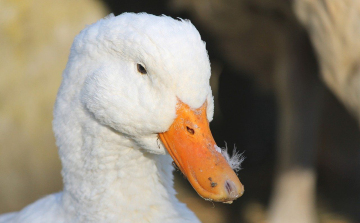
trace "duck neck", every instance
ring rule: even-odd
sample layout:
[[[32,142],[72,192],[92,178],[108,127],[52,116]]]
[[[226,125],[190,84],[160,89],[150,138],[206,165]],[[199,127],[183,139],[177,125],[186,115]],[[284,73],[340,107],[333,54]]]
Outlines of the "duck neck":
[[[72,133],[67,141],[73,145],[59,145],[59,151],[63,166],[62,173],[64,181],[64,190],[62,200],[64,210],[78,222],[125,222],[161,222],[174,221],[190,211],[176,199],[173,187],[173,177],[170,155],[155,155],[144,152],[134,146],[131,140],[99,124],[92,123],[81,127],[77,135]],[[74,126],[68,129],[74,129],[81,126]],[[78,125],[74,121],[72,125]]]

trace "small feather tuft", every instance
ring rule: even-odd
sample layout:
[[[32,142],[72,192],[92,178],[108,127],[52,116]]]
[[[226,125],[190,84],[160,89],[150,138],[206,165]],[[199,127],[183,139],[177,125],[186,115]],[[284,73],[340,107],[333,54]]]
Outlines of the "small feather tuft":
[[[236,149],[235,145],[232,154],[232,156],[231,157],[228,153],[228,148],[226,142],[225,143],[225,148],[222,148],[221,152],[224,157],[229,164],[232,169],[236,172],[239,172],[237,171],[241,170],[241,163],[244,161],[245,157],[244,155],[243,157],[243,153],[239,153]]]

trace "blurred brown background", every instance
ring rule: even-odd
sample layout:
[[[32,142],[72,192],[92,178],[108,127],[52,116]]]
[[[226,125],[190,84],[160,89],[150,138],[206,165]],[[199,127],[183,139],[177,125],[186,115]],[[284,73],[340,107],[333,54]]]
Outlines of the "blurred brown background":
[[[321,103],[316,104],[320,114],[313,119],[320,124],[314,130],[314,139],[309,139],[313,160],[309,160],[311,168],[316,167],[316,207],[313,208],[318,222],[335,223],[360,222],[360,157],[360,136],[357,122],[320,80],[318,61],[306,29],[300,23],[295,13],[294,2],[289,0],[108,0],[101,1],[89,0],[21,0],[0,0],[0,213],[19,210],[28,204],[47,194],[62,190],[60,164],[51,127],[52,109],[73,38],[80,30],[111,12],[117,15],[123,12],[146,12],[158,15],[163,14],[190,19],[197,28],[206,42],[212,66],[211,84],[215,98],[215,117],[210,127],[219,146],[224,146],[224,140],[231,149],[234,144],[247,157],[243,164],[243,169],[238,174],[246,189],[245,195],[231,205],[213,204],[202,200],[182,177],[176,172],[176,188],[182,201],[186,202],[204,223],[249,222],[267,222],[276,171],[282,151],[278,149],[280,138],[278,123],[283,114],[279,110],[280,101],[288,92],[279,90],[279,73],[292,68],[294,74],[303,72],[321,94]],[[297,83],[289,92],[297,91]],[[314,97],[310,92],[306,97]]]

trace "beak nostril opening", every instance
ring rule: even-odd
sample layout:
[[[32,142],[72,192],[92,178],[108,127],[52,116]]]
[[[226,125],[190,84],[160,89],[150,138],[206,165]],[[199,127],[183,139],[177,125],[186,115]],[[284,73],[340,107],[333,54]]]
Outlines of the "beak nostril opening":
[[[186,128],[188,132],[192,135],[194,135],[195,132],[194,129],[191,128],[187,126]]]

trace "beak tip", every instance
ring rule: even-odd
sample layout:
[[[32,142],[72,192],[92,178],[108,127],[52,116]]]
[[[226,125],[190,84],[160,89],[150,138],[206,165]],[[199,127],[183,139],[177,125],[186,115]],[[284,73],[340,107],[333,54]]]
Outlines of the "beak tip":
[[[240,197],[244,194],[244,187],[241,183],[238,185],[236,185],[233,181],[229,180],[226,180],[224,184],[225,191],[227,196],[226,195],[226,200],[222,203],[226,203],[230,204],[235,200]]]

